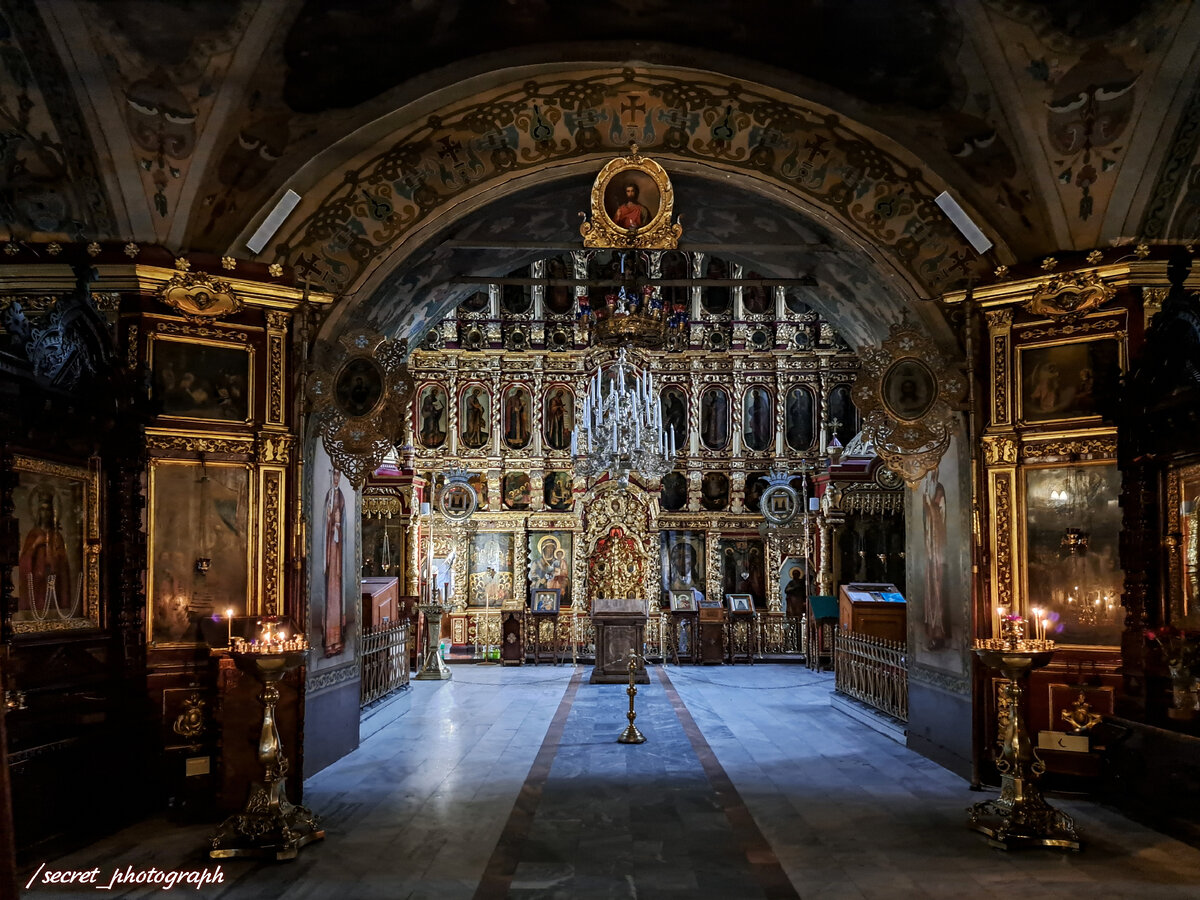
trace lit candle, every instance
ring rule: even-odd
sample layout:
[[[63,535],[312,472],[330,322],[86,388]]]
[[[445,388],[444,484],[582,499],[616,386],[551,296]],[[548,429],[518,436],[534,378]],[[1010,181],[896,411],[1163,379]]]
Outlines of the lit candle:
[[[1045,641],[1046,639],[1047,630],[1049,623],[1049,619],[1043,619],[1041,623],[1041,632],[1042,640]]]
[[[227,644],[232,647],[232,623],[233,611],[231,607],[225,611],[227,622]]]

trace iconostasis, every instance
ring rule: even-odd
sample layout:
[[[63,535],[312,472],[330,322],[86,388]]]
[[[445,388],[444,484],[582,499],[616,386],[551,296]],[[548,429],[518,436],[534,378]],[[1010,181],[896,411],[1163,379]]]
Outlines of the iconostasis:
[[[779,595],[783,556],[802,553],[799,545],[763,541],[758,501],[774,466],[796,471],[804,458],[816,458],[834,433],[844,445],[860,430],[849,390],[859,367],[857,357],[824,319],[785,287],[663,287],[665,305],[686,312],[661,349],[631,348],[629,359],[638,373],[652,373],[664,431],[675,438],[676,468],[661,480],[654,534],[644,537],[655,604],[669,591],[692,586],[705,594],[748,593],[762,611]],[[618,348],[592,346],[580,307],[596,311],[610,301],[600,288],[503,284],[475,293],[432,329],[408,361],[416,390],[408,425],[414,470],[437,490],[444,472],[457,467],[471,472],[480,507],[471,522],[463,578],[455,586],[455,605],[461,610],[492,607],[516,598],[527,604],[532,590],[559,587],[564,609],[583,598],[588,549],[583,539],[588,485],[572,471],[571,443],[592,378],[610,379]],[[511,273],[512,279],[562,276],[601,277],[620,264],[621,254],[597,249],[552,257]],[[656,261],[662,272],[737,280],[763,277],[730,261],[706,254],[667,250]]]

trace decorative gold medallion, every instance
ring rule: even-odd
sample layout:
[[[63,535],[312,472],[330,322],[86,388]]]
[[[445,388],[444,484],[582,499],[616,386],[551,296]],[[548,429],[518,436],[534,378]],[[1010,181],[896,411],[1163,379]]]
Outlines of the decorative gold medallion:
[[[1054,276],[1050,281],[1037,286],[1031,298],[1022,306],[1028,313],[1069,321],[1079,317],[1111,301],[1115,295],[1115,288],[1105,283],[1096,272],[1072,272]]]
[[[164,284],[160,296],[164,303],[180,312],[186,318],[193,321],[212,320],[235,314],[243,308],[243,303],[236,295],[228,282],[216,279],[207,273],[180,271]]]
[[[893,325],[887,340],[881,346],[863,348],[860,352],[863,364],[853,388],[853,399],[864,418],[863,431],[887,466],[901,476],[910,487],[935,468],[949,444],[955,416],[966,390],[966,379],[960,370],[945,359],[930,339],[906,319]]]
[[[595,179],[591,193],[591,218],[580,226],[584,247],[604,249],[676,249],[682,232],[681,224],[671,222],[674,199],[673,188],[665,170],[655,161],[639,155],[637,145],[632,144],[629,157],[620,157],[607,163]]]
[[[364,484],[367,476],[376,469],[401,437],[401,428],[415,386],[404,364],[407,340],[390,341],[377,333],[360,329],[341,336],[340,349],[332,359],[313,374],[308,392],[326,451],[336,466],[356,489]]]
[[[196,691],[183,701],[183,711],[176,717],[172,731],[188,740],[194,740],[205,731],[205,719],[204,708],[206,704]]]

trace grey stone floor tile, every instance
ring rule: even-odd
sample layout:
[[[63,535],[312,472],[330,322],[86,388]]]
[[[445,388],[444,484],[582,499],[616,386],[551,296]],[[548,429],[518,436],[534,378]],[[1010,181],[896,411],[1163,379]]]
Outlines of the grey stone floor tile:
[[[1051,800],[1076,818],[1087,849],[1077,854],[1036,850],[1006,853],[988,847],[982,836],[966,828],[966,808],[989,795],[970,792],[959,777],[829,708],[832,675],[792,666],[668,667],[671,682],[766,843],[754,857],[773,854],[804,900],[823,898],[1037,898],[1164,900],[1200,897],[1200,853],[1085,800]],[[374,897],[449,900],[472,897],[505,829],[574,670],[570,667],[517,668],[456,666],[451,682],[415,682],[406,702],[373,717],[361,748],[307,781],[304,802],[321,815],[328,836],[291,863],[225,861],[226,884],[202,897],[359,900]],[[649,741],[639,746],[616,745],[629,702],[622,686],[580,686],[517,856],[510,896],[584,898],[763,897],[729,816],[656,676],[638,691],[638,724]],[[194,867],[209,864],[203,852],[213,826],[176,826],[154,818],[53,863],[59,867]],[[124,898],[162,896],[161,890],[106,891]],[[29,898],[55,896],[35,889]]]

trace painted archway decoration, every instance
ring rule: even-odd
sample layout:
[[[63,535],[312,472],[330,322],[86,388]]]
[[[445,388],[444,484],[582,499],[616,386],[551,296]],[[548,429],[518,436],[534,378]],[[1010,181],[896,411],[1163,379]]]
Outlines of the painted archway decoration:
[[[700,71],[623,69],[537,76],[452,102],[419,120],[394,128],[368,150],[305,191],[304,215],[274,249],[276,261],[291,263],[301,275],[331,289],[351,293],[416,229],[441,210],[524,172],[625,151],[631,142],[660,159],[705,163],[727,170],[739,170],[803,198],[864,241],[878,247],[927,297],[944,291],[964,277],[973,253],[933,201],[942,188],[931,183],[919,160],[903,153],[887,139],[824,108],[779,91]]]

